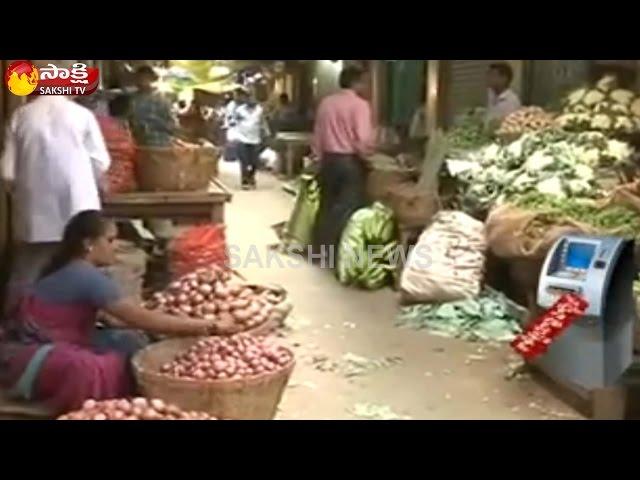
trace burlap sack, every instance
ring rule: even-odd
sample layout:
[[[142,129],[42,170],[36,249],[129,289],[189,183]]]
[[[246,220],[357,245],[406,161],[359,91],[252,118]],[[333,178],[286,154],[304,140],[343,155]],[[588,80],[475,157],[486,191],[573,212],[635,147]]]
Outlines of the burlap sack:
[[[526,230],[541,214],[519,208],[509,204],[505,204],[492,209],[485,223],[485,230],[488,246],[492,253],[498,257],[505,258],[536,259],[545,258],[549,250],[560,237],[570,234],[583,233],[587,234],[594,233],[593,229],[586,225],[568,219],[561,224],[549,227],[541,238],[531,239],[525,234]]]
[[[410,253],[400,281],[401,296],[404,303],[421,302],[447,302],[477,297],[480,293],[485,259],[486,242],[482,223],[461,212],[451,211],[444,211],[436,214],[431,225],[421,235],[416,246]]]
[[[399,224],[404,227],[424,227],[428,225],[433,217],[440,208],[440,201],[437,192],[427,191],[423,191],[415,182],[405,182],[403,183],[397,183],[387,188],[387,193],[383,203],[392,209]]]
[[[603,203],[603,205],[613,204],[625,206],[639,213],[640,213],[640,180],[629,184],[622,185],[614,189]]]
[[[368,199],[372,202],[378,201],[383,202],[386,200],[389,190],[393,189],[397,185],[405,184],[416,179],[417,174],[414,170],[397,168],[374,168],[368,173],[367,180],[367,185],[366,187]]]

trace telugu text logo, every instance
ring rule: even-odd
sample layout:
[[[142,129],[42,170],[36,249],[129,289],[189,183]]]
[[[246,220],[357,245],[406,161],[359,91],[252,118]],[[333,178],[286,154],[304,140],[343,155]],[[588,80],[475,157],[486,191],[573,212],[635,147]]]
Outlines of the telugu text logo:
[[[27,61],[16,61],[9,66],[5,74],[5,81],[12,93],[22,96],[33,94],[38,95],[61,95],[84,96],[89,95],[97,90],[99,83],[99,72],[97,68],[89,67],[82,63],[74,63],[71,68],[65,68],[50,64],[39,69]]]

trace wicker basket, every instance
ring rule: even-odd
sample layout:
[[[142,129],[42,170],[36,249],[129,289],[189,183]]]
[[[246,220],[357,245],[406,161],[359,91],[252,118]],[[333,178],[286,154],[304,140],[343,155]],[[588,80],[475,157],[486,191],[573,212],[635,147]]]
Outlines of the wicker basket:
[[[188,191],[205,190],[213,177],[217,176],[220,151],[214,147],[200,147],[194,148],[172,147],[165,148],[155,147],[141,147],[138,149],[137,166],[138,185],[141,191]]]
[[[203,411],[221,419],[250,420],[269,420],[274,418],[284,391],[295,364],[294,360],[278,372],[261,375],[241,380],[227,380],[205,381],[173,378],[158,372],[162,365],[173,360],[177,354],[187,349],[199,339],[196,338],[166,340],[152,345],[139,352],[133,359],[133,365],[140,393],[148,398],[158,398],[176,405],[185,410]]]

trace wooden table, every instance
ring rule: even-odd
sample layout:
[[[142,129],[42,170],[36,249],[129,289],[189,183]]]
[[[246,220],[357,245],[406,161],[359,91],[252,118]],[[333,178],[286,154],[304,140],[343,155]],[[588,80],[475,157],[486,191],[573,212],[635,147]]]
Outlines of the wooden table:
[[[207,191],[183,192],[138,192],[114,195],[103,200],[103,210],[105,214],[117,219],[126,219],[139,218],[143,219],[158,218],[192,221],[211,221],[215,223],[224,223],[224,212],[225,204],[231,201],[232,195],[224,185],[217,179],[213,179]]]
[[[297,154],[301,148],[310,148],[312,138],[312,134],[307,132],[282,132],[277,134],[275,139],[278,146],[282,145],[284,150],[284,173],[289,179],[298,173],[296,170],[296,160],[299,156]]]

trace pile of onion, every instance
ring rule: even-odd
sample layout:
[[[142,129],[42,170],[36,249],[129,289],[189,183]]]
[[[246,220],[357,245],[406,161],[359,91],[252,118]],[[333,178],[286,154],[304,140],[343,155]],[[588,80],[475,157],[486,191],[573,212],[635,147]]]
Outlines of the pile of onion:
[[[540,107],[534,106],[523,107],[507,116],[502,123],[500,129],[496,132],[498,136],[518,136],[530,132],[542,130],[553,126],[553,116]]]
[[[281,311],[273,307],[283,299],[269,290],[258,292],[245,284],[232,281],[229,272],[217,266],[199,269],[170,284],[167,290],[156,293],[144,305],[147,309],[160,310],[168,314],[189,316],[215,322],[217,328],[214,333],[222,335],[230,335],[254,328],[269,320],[282,321],[284,317]]]
[[[173,377],[196,380],[210,380],[243,379],[279,371],[290,365],[293,360],[292,352],[281,346],[267,342],[264,338],[256,337],[246,334],[240,334],[229,337],[210,337],[200,340],[184,352],[177,355],[173,361],[165,364],[161,368],[162,373]]]
[[[86,400],[80,410],[68,413],[59,417],[58,420],[217,420],[206,413],[200,412],[187,412],[174,405],[168,404],[161,400],[140,397],[132,399],[118,399],[98,401],[92,399]]]

